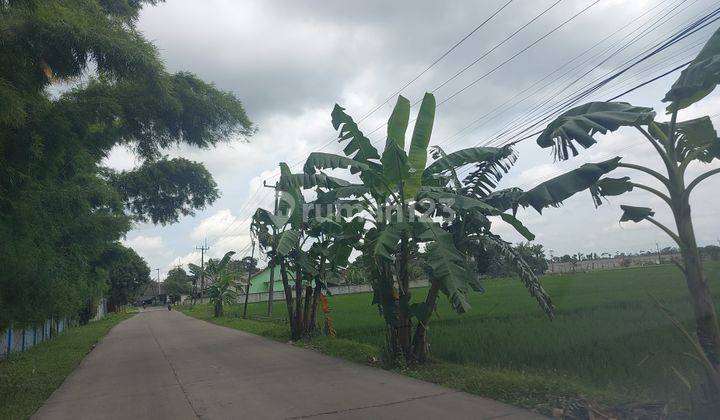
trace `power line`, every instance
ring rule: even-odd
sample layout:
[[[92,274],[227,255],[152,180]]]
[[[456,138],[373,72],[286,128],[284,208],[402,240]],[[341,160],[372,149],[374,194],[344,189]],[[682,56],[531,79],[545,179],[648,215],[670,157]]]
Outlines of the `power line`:
[[[474,34],[496,16],[503,10],[512,3],[513,0],[509,0],[502,6],[452,46],[437,58],[429,65],[412,79],[404,84],[404,85],[392,94],[381,103],[360,118],[359,122],[364,120],[393,99],[404,90],[430,70],[454,50],[461,44]],[[559,4],[562,0],[558,0]]]
[[[433,93],[437,91],[459,76],[472,67],[484,58],[513,38],[518,34],[551,10],[563,0],[558,0],[527,22],[497,44],[470,63],[432,90]]]
[[[540,103],[535,109],[546,105],[579,81],[594,70],[627,48],[641,38],[658,28],[660,24],[667,22],[672,17],[671,13],[688,0],[683,0],[676,4],[668,6],[650,19],[655,21],[648,25],[640,26],[626,35],[620,40],[607,48],[606,51],[621,43],[639,29],[644,28],[640,33],[636,35],[605,58],[564,87]],[[526,120],[538,112],[531,111],[512,119],[509,127],[497,134],[495,134],[493,139],[485,143],[492,143],[513,130],[517,129],[521,125],[520,121]],[[580,88],[562,98],[561,102],[575,95],[584,88]],[[629,63],[632,59],[626,61],[623,65]],[[612,70],[605,74],[610,74],[616,70]],[[591,84],[601,79],[596,78]],[[661,37],[652,42],[657,42]],[[641,54],[636,54],[636,59]],[[690,4],[695,4],[696,0]],[[619,69],[622,65],[615,68]]]
[[[451,100],[458,95],[476,84],[483,79],[496,71],[546,38],[557,31],[600,2],[602,0],[595,0],[595,1],[548,32],[544,35],[533,42],[492,69],[462,88],[452,94],[448,97],[441,101],[438,105],[439,106]]]
[[[645,16],[669,0],[664,0],[637,16],[633,18],[627,23],[614,31],[581,53],[561,64],[556,68],[539,79],[523,90],[517,93],[497,107],[495,107],[475,119],[451,136],[440,142],[440,144],[447,145],[456,143],[458,140],[447,143],[478,123],[482,121],[482,124],[475,126],[472,130],[476,130],[488,122],[496,118],[506,111],[521,104],[534,95],[531,93],[516,101],[514,100],[553,76],[556,76],[535,90],[535,94],[541,91],[560,80],[567,75],[594,58],[594,56],[589,56],[588,58],[572,67],[568,68],[570,64],[587,54],[603,43],[630,26],[636,23]],[[610,45],[597,55],[601,56],[613,46],[622,41],[622,39]],[[630,34],[643,27],[642,22],[639,27],[632,31]],[[557,75],[562,69],[567,69],[563,74]]]
[[[571,94],[569,99],[563,99],[560,104],[545,112],[539,116],[534,118],[531,122],[518,132],[514,133],[511,137],[516,136],[533,128],[543,123],[557,113],[570,107],[628,71],[632,68],[643,62],[664,50],[670,46],[695,33],[719,19],[716,15],[720,13],[720,7],[713,12],[693,23],[686,28],[676,33],[665,41],[655,45],[653,50],[647,53],[640,58],[628,60],[630,64],[622,68],[611,73],[596,83],[576,94]],[[529,135],[512,142],[511,144],[515,144],[533,136]]]
[[[574,15],[555,27],[550,31],[507,59],[485,74],[438,103],[437,107],[441,106],[489,75],[493,73],[531,48],[588,10],[602,0],[596,0]],[[562,0],[558,0],[549,7],[536,16],[500,43],[491,49],[491,51],[501,45],[550,10]],[[384,123],[367,133],[368,136],[376,132],[388,124]],[[443,83],[432,91],[434,93],[447,83]],[[422,101],[419,100],[412,104],[413,107]],[[460,71],[464,72],[468,67]],[[417,119],[414,119],[410,122],[413,122]],[[457,76],[453,76],[452,79]]]

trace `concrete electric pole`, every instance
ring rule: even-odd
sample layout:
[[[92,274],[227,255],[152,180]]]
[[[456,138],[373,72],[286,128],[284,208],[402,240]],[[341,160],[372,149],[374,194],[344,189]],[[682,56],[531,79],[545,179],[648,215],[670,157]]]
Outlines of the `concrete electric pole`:
[[[196,250],[200,250],[201,252],[201,270],[200,275],[201,279],[200,290],[199,295],[200,293],[200,299],[202,299],[204,294],[205,285],[204,266],[204,255],[205,251],[209,250],[210,248],[207,244],[207,239],[205,239],[204,245],[200,246],[201,247],[196,247]]]

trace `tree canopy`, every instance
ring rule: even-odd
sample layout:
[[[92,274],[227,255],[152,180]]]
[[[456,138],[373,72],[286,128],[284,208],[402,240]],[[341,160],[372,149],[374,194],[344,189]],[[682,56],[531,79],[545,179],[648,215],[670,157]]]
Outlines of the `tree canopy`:
[[[56,0],[0,2],[0,186],[0,263],[5,267],[0,278],[0,322],[38,321],[47,317],[72,315],[91,299],[99,298],[111,282],[105,267],[107,255],[118,250],[117,241],[127,233],[135,220],[162,224],[173,223],[214,202],[220,194],[210,174],[201,163],[163,157],[163,151],[172,145],[187,145],[209,149],[220,142],[249,137],[255,130],[239,100],[232,93],[224,92],[186,72],[172,74],[166,71],[155,47],[134,27],[141,8],[154,0],[83,0],[68,2]],[[102,165],[105,158],[118,145],[134,151],[141,164],[135,169],[118,173]]]

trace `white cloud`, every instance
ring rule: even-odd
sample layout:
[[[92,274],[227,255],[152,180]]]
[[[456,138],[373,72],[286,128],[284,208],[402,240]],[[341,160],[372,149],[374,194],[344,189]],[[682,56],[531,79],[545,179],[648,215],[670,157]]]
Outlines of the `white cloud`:
[[[159,257],[167,257],[173,254],[171,252],[166,246],[162,237],[160,236],[150,236],[138,235],[131,238],[127,238],[122,241],[123,244],[135,250],[140,255],[148,259],[153,259]]]

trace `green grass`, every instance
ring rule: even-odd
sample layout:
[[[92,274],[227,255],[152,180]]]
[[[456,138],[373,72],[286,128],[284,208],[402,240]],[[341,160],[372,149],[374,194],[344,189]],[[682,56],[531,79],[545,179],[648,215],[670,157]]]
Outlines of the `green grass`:
[[[690,377],[698,374],[697,367],[681,353],[692,351],[656,306],[650,295],[656,297],[668,307],[693,331],[692,312],[685,283],[678,271],[672,266],[650,267],[549,276],[542,279],[557,308],[554,321],[545,317],[517,280],[501,279],[487,281],[485,294],[471,294],[472,310],[461,316],[454,314],[445,300],[440,302],[438,314],[431,322],[429,331],[432,356],[437,362],[430,367],[405,370],[408,375],[519,405],[533,408],[546,405],[559,397],[587,397],[609,403],[662,399],[686,404],[689,392],[672,372],[671,367]],[[337,344],[327,344],[328,338],[314,339],[304,344],[334,355],[358,361],[367,360],[367,355],[378,354],[383,344],[383,323],[368,294],[333,296],[330,300],[338,336]],[[276,302],[276,318],[262,322],[238,320],[241,306],[228,307],[226,317],[214,322],[281,340],[287,339],[284,303]],[[720,263],[708,263],[707,270],[714,291],[720,291]],[[248,308],[250,316],[259,319],[265,312],[266,304],[254,304]],[[413,289],[416,301],[424,296],[424,289]],[[207,312],[207,308],[195,307],[191,315]],[[353,350],[353,343],[362,344],[360,352]],[[720,301],[720,294],[715,293],[716,301]]]
[[[0,360],[0,419],[22,419],[30,417],[75,368],[96,343],[113,327],[123,320],[129,318],[132,314],[112,314],[101,320],[79,327],[69,329],[54,339],[40,344],[22,353],[16,353],[4,360]]]

